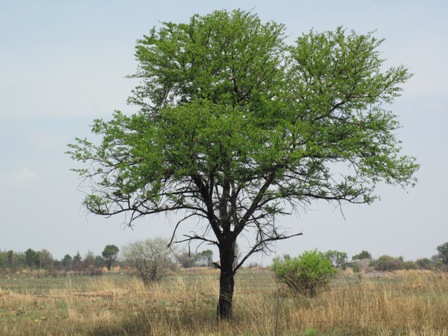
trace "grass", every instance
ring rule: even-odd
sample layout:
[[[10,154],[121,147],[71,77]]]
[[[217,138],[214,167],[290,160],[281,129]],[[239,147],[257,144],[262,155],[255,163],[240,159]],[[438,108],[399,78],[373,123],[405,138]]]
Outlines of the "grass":
[[[277,284],[271,271],[263,269],[244,269],[237,274],[234,302],[234,317],[230,322],[220,321],[215,316],[218,288],[218,270],[200,270],[184,271],[146,289],[139,280],[120,274],[107,274],[101,277],[86,277],[34,278],[29,275],[20,275],[0,278],[0,335],[149,335],[274,335],[278,322],[278,335],[380,335],[448,335],[448,275],[443,273],[408,271],[374,277],[365,275],[341,274],[331,283],[331,288],[313,299],[293,295]],[[280,298],[277,322],[277,294]]]

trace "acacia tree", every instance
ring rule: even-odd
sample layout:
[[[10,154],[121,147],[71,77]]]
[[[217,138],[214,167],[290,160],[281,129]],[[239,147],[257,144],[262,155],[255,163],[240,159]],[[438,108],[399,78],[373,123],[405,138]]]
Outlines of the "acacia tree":
[[[117,246],[113,245],[106,245],[103,251],[102,250],[102,255],[104,259],[107,269],[110,271],[113,265],[117,259],[118,257],[119,248]]]
[[[195,15],[185,24],[165,23],[159,28],[154,28],[136,44],[136,57],[139,63],[138,71],[133,77],[141,80],[128,101],[139,106],[139,113],[127,115],[117,111],[109,121],[95,120],[91,131],[103,139],[98,145],[85,139],[76,139],[76,143],[69,145],[72,158],[86,164],[78,172],[84,178],[89,191],[84,203],[88,210],[95,214],[109,216],[125,213],[129,225],[142,216],[179,211],[184,215],[175,227],[171,241],[197,240],[215,244],[219,249],[220,285],[218,315],[223,318],[231,317],[235,273],[252,253],[267,250],[269,243],[298,235],[281,232],[275,219],[317,199],[331,202],[370,203],[375,200],[375,186],[380,182],[409,186],[415,183],[413,175],[418,167],[414,159],[400,154],[400,146],[395,133],[399,126],[396,116],[382,107],[384,103],[391,103],[400,93],[400,85],[412,77],[404,66],[385,68],[378,49],[382,42],[369,33],[364,35],[339,28],[332,32],[302,34],[293,44],[286,44],[284,25],[273,22],[263,23],[256,14],[239,10],[231,11],[216,11],[204,16]],[[202,230],[178,239],[175,232],[195,216],[203,225]],[[234,265],[236,240],[243,233],[252,245]]]

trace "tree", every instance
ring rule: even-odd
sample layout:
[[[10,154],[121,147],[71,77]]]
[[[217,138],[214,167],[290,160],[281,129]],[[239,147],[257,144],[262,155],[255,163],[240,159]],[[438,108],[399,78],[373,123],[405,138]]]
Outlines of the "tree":
[[[90,270],[94,269],[95,256],[93,252],[92,251],[88,251],[85,255],[82,261],[82,268],[85,270],[92,271]]]
[[[48,250],[44,249],[42,249],[42,250],[38,252],[39,264],[40,267],[47,270],[51,271],[54,267],[54,258],[52,254]]]
[[[330,250],[326,252],[325,251],[324,256],[328,259],[329,259],[333,266],[337,268],[345,268],[347,263],[347,259],[348,257],[346,252],[342,252],[334,250]]]
[[[201,266],[212,267],[213,263],[213,251],[209,249],[205,250],[204,250],[198,254],[198,259],[197,264]]]
[[[326,287],[337,270],[325,254],[315,250],[311,251],[306,251],[297,258],[293,258],[275,259],[272,268],[276,274],[277,278],[283,283],[293,290],[309,297],[314,297],[317,295],[318,291]]]
[[[9,250],[7,251],[6,262],[9,268],[12,268],[13,266],[14,255],[14,251],[13,250]]]
[[[142,279],[145,285],[148,285],[155,281],[157,281],[166,276],[175,269],[174,255],[169,247],[169,241],[162,238],[156,238],[130,243],[122,248],[123,257],[130,267],[135,269],[137,273]]]
[[[367,251],[364,250],[358,254],[353,256],[352,259],[353,260],[369,259],[373,259],[372,258],[371,254]]]
[[[83,267],[82,262],[82,258],[79,251],[77,251],[77,253],[74,257],[73,255],[72,263],[71,267],[73,271],[77,272],[81,272]]]
[[[440,258],[443,264],[448,265],[448,242],[437,246],[437,250],[439,253]]]
[[[281,231],[275,219],[317,200],[337,203],[371,203],[376,199],[375,188],[381,182],[412,187],[416,181],[413,175],[418,167],[414,158],[401,155],[395,132],[399,126],[396,116],[381,107],[386,103],[391,103],[400,93],[400,86],[412,76],[404,66],[386,68],[378,50],[382,42],[369,33],[364,35],[339,28],[333,32],[303,34],[291,46],[286,43],[284,25],[273,22],[262,23],[256,14],[239,10],[229,12],[222,10],[204,16],[194,15],[187,24],[163,23],[161,28],[154,28],[136,44],[136,56],[140,65],[134,77],[141,80],[128,101],[140,107],[140,111],[130,116],[116,110],[110,121],[95,120],[91,131],[102,140],[99,144],[78,138],[68,151],[72,158],[83,163],[83,167],[75,170],[84,178],[87,194],[84,204],[91,213],[108,217],[128,212],[127,222],[130,226],[143,216],[181,211],[185,216],[175,226],[171,242],[194,240],[215,244],[219,252],[220,284],[218,315],[223,318],[231,317],[235,273],[253,253],[267,251],[270,243],[299,235]],[[204,224],[199,231],[178,238],[176,234],[181,226],[188,224],[194,217]],[[235,243],[242,234],[251,244],[235,266]]]
[[[73,258],[68,254],[66,254],[61,261],[62,264],[66,270],[69,270],[71,267],[73,262]]]
[[[105,261],[107,269],[110,271],[113,264],[114,264],[118,257],[119,248],[117,246],[113,245],[106,245],[102,253],[102,255]]]
[[[101,268],[105,266],[105,259],[101,256],[96,256],[94,262],[94,266],[98,268]]]
[[[34,250],[30,248],[25,251],[25,256],[28,267],[31,269],[39,266],[39,253]]]
[[[6,263],[6,254],[4,252],[0,251],[0,269],[5,267]]]

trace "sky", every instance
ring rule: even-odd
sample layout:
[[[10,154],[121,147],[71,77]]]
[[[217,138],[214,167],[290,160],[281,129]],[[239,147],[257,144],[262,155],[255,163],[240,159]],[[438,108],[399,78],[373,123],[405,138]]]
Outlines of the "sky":
[[[313,29],[317,31],[333,30],[340,26],[361,33],[373,32],[377,38],[386,38],[380,49],[387,66],[406,65],[415,76],[403,86],[403,94],[388,108],[396,114],[402,126],[397,135],[402,142],[404,154],[416,157],[421,166],[416,176],[419,181],[416,187],[406,190],[381,184],[377,190],[382,199],[371,205],[345,205],[340,209],[323,202],[313,203],[311,208],[289,216],[278,218],[276,222],[291,233],[302,232],[302,236],[278,242],[271,255],[256,255],[249,261],[267,265],[275,255],[289,254],[294,257],[309,249],[345,251],[350,257],[366,249],[376,258],[385,254],[412,260],[435,255],[437,246],[448,241],[447,193],[448,189],[448,86],[445,81],[448,76],[448,2],[441,0],[416,1],[412,0],[338,0],[305,0],[185,1],[181,0],[149,1],[132,0],[22,1],[0,0],[0,250],[24,251],[30,247],[36,250],[47,249],[57,259],[80,252],[84,256],[89,250],[99,255],[108,243],[121,247],[129,242],[161,236],[169,239],[177,218],[168,216],[151,217],[136,223],[133,229],[125,228],[123,217],[105,218],[89,214],[82,206],[83,194],[78,176],[69,169],[80,166],[64,153],[75,137],[90,137],[90,126],[95,118],[109,119],[115,109],[131,114],[137,107],[127,105],[126,100],[138,82],[125,77],[134,73],[137,67],[134,52],[135,42],[155,26],[167,21],[183,23],[196,13],[203,15],[215,10],[239,8],[257,13],[263,21],[272,20],[286,25],[290,42]]]

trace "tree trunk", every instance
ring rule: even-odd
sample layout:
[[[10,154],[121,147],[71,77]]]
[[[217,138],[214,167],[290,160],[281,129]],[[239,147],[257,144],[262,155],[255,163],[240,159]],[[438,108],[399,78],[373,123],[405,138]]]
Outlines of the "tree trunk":
[[[220,246],[220,260],[221,264],[220,283],[220,287],[219,300],[217,310],[217,314],[219,318],[226,319],[230,319],[232,315],[232,306],[234,287],[234,272],[233,268],[234,258],[234,241],[229,240],[221,243]]]

